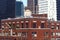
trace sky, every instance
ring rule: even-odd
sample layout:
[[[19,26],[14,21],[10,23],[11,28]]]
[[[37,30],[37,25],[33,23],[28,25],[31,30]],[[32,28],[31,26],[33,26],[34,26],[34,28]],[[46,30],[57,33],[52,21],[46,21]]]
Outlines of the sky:
[[[27,0],[16,0],[18,1],[22,1],[25,7],[26,5],[27,7]]]

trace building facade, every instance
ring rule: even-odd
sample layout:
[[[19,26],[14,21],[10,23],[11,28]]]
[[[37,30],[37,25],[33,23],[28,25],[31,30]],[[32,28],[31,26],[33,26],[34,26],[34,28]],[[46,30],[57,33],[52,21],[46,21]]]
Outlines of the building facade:
[[[22,1],[16,1],[16,5],[15,9],[16,7],[15,12],[15,16],[17,17],[24,16],[24,6]]]
[[[15,17],[15,0],[0,0],[0,19],[12,18]]]
[[[27,8],[24,12],[24,17],[30,17],[32,14],[33,13],[29,10]]]
[[[6,37],[5,36],[9,36],[7,37],[8,39],[7,39],[8,40],[9,38],[13,38],[12,40],[60,40],[60,21],[52,21],[47,19],[47,17],[46,14],[43,14],[42,16],[38,16],[38,15],[32,15],[33,17],[32,17],[31,18],[29,17],[29,18],[13,18],[13,19],[4,19],[1,22],[2,27],[0,31],[0,39],[3,39],[4,38],[6,39]],[[13,37],[14,37],[14,38]],[[16,38],[15,38],[16,37]]]
[[[60,20],[60,0],[56,0],[57,6],[57,20]]]
[[[27,7],[31,12],[32,10],[33,15],[34,14],[38,13],[38,0],[27,0]]]
[[[57,21],[57,15],[56,4],[56,0],[38,0],[38,13],[41,14],[48,14],[48,19],[51,19],[52,21],[52,19],[56,21]]]
[[[37,10],[39,10],[39,14],[46,13],[48,13],[48,1],[46,0],[38,0],[39,9]]]
[[[54,20],[57,21],[57,12],[56,8],[57,10],[56,6],[57,8],[56,4],[56,0],[28,0],[28,4],[27,5],[28,7],[27,8],[32,11],[33,14],[48,14],[48,19]]]

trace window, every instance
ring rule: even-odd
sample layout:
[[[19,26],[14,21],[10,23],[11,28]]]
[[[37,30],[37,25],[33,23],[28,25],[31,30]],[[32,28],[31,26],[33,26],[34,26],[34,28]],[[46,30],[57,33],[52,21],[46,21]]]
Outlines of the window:
[[[30,21],[27,21],[29,20],[25,21],[27,23]]]
[[[11,22],[14,24],[16,22]]]
[[[26,27],[27,29],[29,25],[27,24],[29,23],[26,23]]]
[[[22,32],[22,37],[27,37],[27,32]]]
[[[16,22],[19,23],[19,21]]]
[[[60,36],[60,33],[58,32],[57,31],[56,36]]]
[[[36,39],[37,37],[37,32],[32,32],[32,40],[38,40]]]
[[[55,40],[55,38],[51,38],[51,40]]]
[[[13,32],[13,35],[15,35],[15,32]]]
[[[37,37],[37,32],[32,32],[32,37]]]
[[[16,28],[20,28],[20,25],[18,24],[17,23]]]
[[[18,36],[21,36],[21,33],[18,33]]]
[[[21,22],[22,28],[24,28],[24,24],[22,23]]]
[[[8,23],[11,24],[11,22]]]
[[[33,23],[33,28],[36,28],[36,23]]]
[[[4,26],[2,26],[2,29],[4,29]]]
[[[47,37],[48,37],[48,32],[44,32],[44,36]]]
[[[53,36],[55,36],[55,33],[53,32],[50,34]]]
[[[4,33],[6,37],[7,36],[10,35],[8,33]]]
[[[17,32],[13,32],[13,36],[16,36],[17,34]]]
[[[44,23],[41,23],[41,28],[44,28]]]
[[[55,29],[55,27],[53,26],[51,26],[51,29]]]
[[[59,28],[59,26],[57,26],[56,29],[57,31]]]

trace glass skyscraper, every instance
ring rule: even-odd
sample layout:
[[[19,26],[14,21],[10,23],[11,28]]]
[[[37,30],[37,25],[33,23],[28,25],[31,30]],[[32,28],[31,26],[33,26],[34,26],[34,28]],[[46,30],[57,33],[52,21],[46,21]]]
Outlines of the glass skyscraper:
[[[56,0],[57,6],[57,20],[60,20],[60,0]]]
[[[15,0],[0,0],[0,19],[12,18],[15,17]]]
[[[13,18],[17,17],[15,16],[19,16],[23,15],[23,11],[24,13],[23,9],[24,10],[23,2],[18,2],[15,0],[0,0],[0,19]]]
[[[24,6],[22,1],[16,1],[16,4],[15,7],[16,5],[15,9],[16,7],[15,12],[16,17],[23,16],[24,16]]]

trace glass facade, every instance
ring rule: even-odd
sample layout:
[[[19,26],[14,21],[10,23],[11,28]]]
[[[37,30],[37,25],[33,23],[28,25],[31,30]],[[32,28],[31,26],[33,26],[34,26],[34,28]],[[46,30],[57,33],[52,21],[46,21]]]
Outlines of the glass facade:
[[[60,20],[60,0],[56,0],[57,4],[57,20]]]
[[[11,18],[15,18],[16,16],[20,16],[24,15],[23,12],[24,14],[23,2],[16,2],[16,0],[0,0],[0,20],[3,19]],[[16,7],[16,8],[15,9],[15,7]],[[16,12],[15,13],[15,11],[16,11]],[[0,21],[0,23],[1,23],[1,22]]]
[[[12,18],[15,17],[15,0],[0,0],[0,19]]]
[[[16,1],[16,8],[15,12],[16,11],[15,15],[17,16],[15,17],[24,16],[24,7],[23,2],[19,1]]]
[[[23,2],[18,2],[15,0],[0,0],[0,19],[13,18],[17,16],[23,15],[23,11],[24,13],[23,8],[24,10],[23,6]],[[16,10],[16,14],[15,12]],[[16,7],[16,8],[15,9],[15,7]]]

